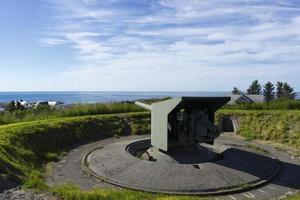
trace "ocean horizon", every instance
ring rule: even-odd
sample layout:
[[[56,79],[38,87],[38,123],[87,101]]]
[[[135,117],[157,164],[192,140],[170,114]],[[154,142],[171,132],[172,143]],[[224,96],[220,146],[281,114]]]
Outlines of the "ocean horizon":
[[[58,101],[62,102],[66,104],[81,103],[96,103],[127,101],[132,101],[138,99],[160,98],[164,97],[191,96],[229,96],[232,92],[216,91],[157,91],[153,91],[149,92],[145,91],[43,91],[37,92],[0,92],[0,103],[6,103],[15,100],[22,100],[30,102],[45,101]],[[295,98],[300,99],[300,94],[298,91]]]

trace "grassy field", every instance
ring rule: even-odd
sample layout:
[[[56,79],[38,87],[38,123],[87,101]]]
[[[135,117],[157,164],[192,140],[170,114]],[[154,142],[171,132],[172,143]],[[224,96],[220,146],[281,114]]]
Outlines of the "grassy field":
[[[132,103],[98,103],[96,104],[76,104],[65,107],[51,110],[46,107],[35,110],[34,109],[24,110],[20,110],[12,112],[6,111],[0,113],[0,125],[13,123],[33,121],[37,120],[58,118],[69,117],[81,116],[94,115],[106,114],[121,113],[136,112],[143,111],[143,109],[139,107]]]
[[[11,178],[22,183],[26,187],[41,190],[46,190],[51,191],[60,196],[65,200],[74,199],[150,199],[168,199],[172,200],[191,199],[202,199],[204,198],[180,196],[156,195],[148,193],[125,190],[100,190],[82,191],[75,186],[71,185],[65,185],[53,188],[47,187],[43,182],[43,176],[46,163],[50,161],[57,160],[59,155],[75,144],[88,141],[92,141],[97,139],[132,134],[144,134],[150,132],[150,112],[135,112],[140,110],[131,106],[115,104],[120,110],[115,110],[111,107],[98,109],[98,112],[111,113],[119,112],[134,111],[135,113],[112,114],[100,115],[93,115],[74,117],[63,117],[64,115],[69,116],[85,115],[91,113],[96,114],[93,107],[91,111],[78,109],[76,112],[70,110],[68,114],[51,115],[45,119],[41,120],[9,124],[0,126],[0,173],[9,174]],[[265,140],[300,149],[300,111],[296,110],[227,110],[222,109],[216,114],[216,120],[222,116],[235,116],[238,120],[240,124],[239,134],[249,139]],[[288,199],[300,199],[299,194]]]

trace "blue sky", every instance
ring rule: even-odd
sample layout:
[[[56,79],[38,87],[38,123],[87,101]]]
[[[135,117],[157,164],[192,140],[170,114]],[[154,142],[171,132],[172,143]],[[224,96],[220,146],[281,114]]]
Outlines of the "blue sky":
[[[59,90],[142,91],[230,91],[234,85],[245,90],[252,80],[257,79],[262,83],[269,81],[287,81],[299,92],[300,90],[300,1],[296,0],[208,0],[55,0],[0,0],[0,60],[1,78],[0,91],[55,91]]]

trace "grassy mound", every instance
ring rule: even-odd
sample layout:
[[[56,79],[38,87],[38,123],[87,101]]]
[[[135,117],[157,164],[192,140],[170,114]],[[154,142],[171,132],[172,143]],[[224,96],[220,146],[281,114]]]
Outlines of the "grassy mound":
[[[270,141],[293,147],[300,149],[300,111],[294,110],[284,110],[280,111],[276,110],[264,111],[242,111],[224,110],[220,110],[217,114],[217,118],[224,116],[234,116],[238,118],[239,123],[240,127],[239,126],[238,134],[245,137],[249,139],[253,139]]]
[[[149,113],[130,113],[125,115],[124,114],[106,115],[79,117],[44,120],[0,126],[0,173],[8,174],[17,180],[24,181],[28,183],[32,178],[27,179],[34,174],[38,174],[46,162],[57,159],[58,155],[72,145],[89,140],[115,136],[134,134],[142,134],[147,133],[150,129],[150,120]]]

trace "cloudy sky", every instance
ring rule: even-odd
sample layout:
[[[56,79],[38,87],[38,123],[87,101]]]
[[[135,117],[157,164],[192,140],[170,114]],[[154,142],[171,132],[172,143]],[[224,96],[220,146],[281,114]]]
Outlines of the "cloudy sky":
[[[10,0],[0,0],[0,62],[1,78],[0,91],[49,91],[66,90],[81,91],[85,90],[114,91],[230,91],[234,85],[245,90],[252,80],[257,79],[263,83],[269,80],[275,82],[279,80],[289,82],[296,90],[300,92],[300,1],[295,0],[173,0]]]

